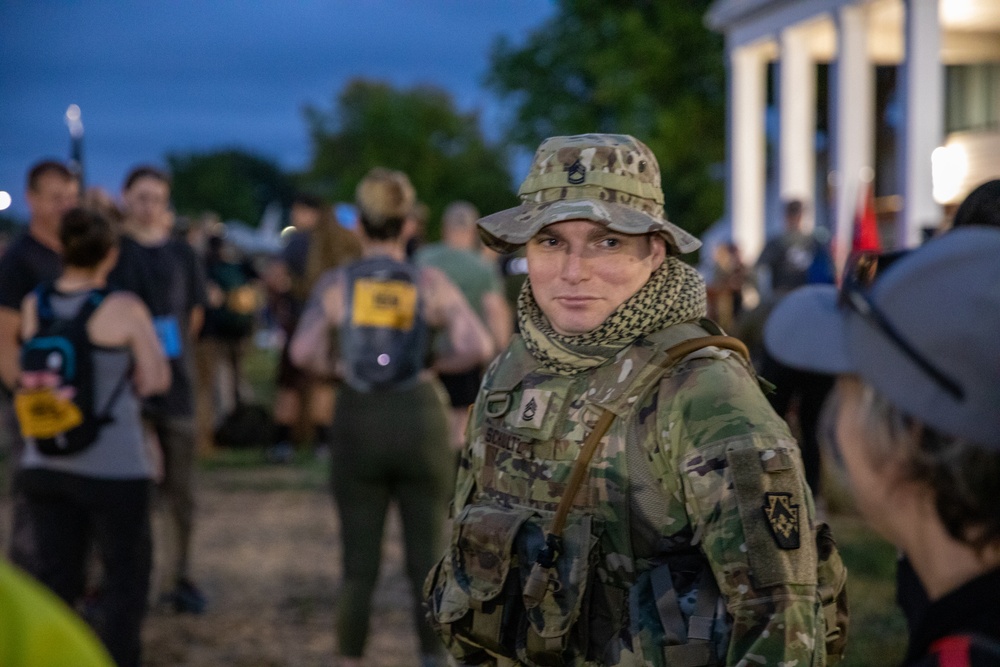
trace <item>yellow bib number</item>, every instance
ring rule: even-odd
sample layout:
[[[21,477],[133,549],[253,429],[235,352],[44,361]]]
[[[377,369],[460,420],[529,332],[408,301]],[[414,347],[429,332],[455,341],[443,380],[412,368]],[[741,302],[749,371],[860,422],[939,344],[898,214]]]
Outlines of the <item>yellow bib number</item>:
[[[401,281],[379,281],[368,279],[359,279],[354,283],[352,317],[352,325],[362,327],[390,328],[407,331],[413,328],[416,315],[417,297],[417,288],[412,283]]]
[[[82,424],[83,420],[82,412],[71,400],[57,396],[51,389],[44,388],[18,392],[14,398],[14,404],[22,435],[26,437],[42,439],[54,437],[60,433],[64,433]]]

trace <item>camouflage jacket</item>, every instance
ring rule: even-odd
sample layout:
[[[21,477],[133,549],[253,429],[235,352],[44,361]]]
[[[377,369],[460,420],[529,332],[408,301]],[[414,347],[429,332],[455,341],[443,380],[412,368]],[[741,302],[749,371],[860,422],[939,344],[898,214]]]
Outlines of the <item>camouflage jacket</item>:
[[[717,664],[792,666],[824,665],[826,624],[817,596],[816,522],[813,499],[804,479],[799,451],[784,422],[772,411],[747,363],[731,352],[709,347],[691,355],[656,382],[650,359],[669,346],[706,333],[694,324],[681,324],[641,339],[601,367],[569,377],[543,373],[518,336],[489,368],[472,415],[454,498],[455,525],[451,553],[461,555],[441,560],[444,568],[463,567],[455,586],[427,590],[432,622],[460,618],[470,608],[487,611],[508,570],[526,559],[524,527],[552,516],[582,442],[603,407],[617,414],[589,466],[589,476],[575,497],[556,590],[550,606],[528,614],[528,628],[547,642],[570,627],[577,650],[571,664],[668,666],[675,661],[663,647],[685,641],[683,626],[671,629],[657,612],[663,598],[672,594],[656,581],[663,565],[688,625],[708,566],[721,595],[712,633]],[[438,566],[427,585],[448,577]],[[498,630],[497,645],[518,640]],[[520,518],[510,522],[497,512],[515,513]],[[567,592],[591,583],[586,592]]]

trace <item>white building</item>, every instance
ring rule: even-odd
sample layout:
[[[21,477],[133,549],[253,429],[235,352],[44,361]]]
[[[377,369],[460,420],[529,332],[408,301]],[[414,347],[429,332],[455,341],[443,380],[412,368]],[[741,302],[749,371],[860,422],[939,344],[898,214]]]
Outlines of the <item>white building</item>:
[[[764,244],[767,165],[765,130],[769,64],[774,62],[773,96],[778,118],[774,158],[777,196],[800,199],[815,207],[831,206],[829,215],[837,240],[837,260],[845,258],[862,181],[877,173],[881,193],[895,195],[895,217],[888,245],[899,248],[918,245],[925,228],[938,226],[944,217],[943,207],[958,203],[977,184],[1000,175],[1000,0],[716,0],[706,18],[709,27],[725,35],[728,76],[727,143],[727,215],[732,224],[733,237],[751,262]],[[877,66],[894,66],[895,90],[884,114],[891,117],[894,156],[876,148],[876,123],[885,119],[876,115],[876,70]],[[829,174],[826,180],[816,157],[817,75],[820,64],[828,64]],[[830,188],[816,187],[828,181]]]

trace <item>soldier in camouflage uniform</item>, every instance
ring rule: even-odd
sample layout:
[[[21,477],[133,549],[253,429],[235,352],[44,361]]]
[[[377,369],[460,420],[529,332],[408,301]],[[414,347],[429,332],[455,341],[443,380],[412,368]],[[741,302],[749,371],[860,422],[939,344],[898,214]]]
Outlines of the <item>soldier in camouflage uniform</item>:
[[[845,573],[827,528],[816,520],[813,499],[804,481],[799,450],[785,423],[771,410],[746,359],[723,346],[706,347],[669,361],[667,350],[681,342],[721,333],[705,319],[705,288],[699,274],[675,256],[698,248],[699,241],[665,219],[658,164],[649,149],[631,136],[591,134],[545,140],[519,193],[523,204],[479,221],[484,242],[503,253],[526,243],[529,277],[517,303],[521,333],[489,368],[474,407],[456,488],[452,546],[428,577],[424,590],[429,617],[460,664],[701,666],[706,665],[821,666],[842,652],[846,628]],[[575,493],[570,476],[587,436],[606,417],[614,420],[601,439]],[[563,530],[554,529],[559,501],[572,493]]]

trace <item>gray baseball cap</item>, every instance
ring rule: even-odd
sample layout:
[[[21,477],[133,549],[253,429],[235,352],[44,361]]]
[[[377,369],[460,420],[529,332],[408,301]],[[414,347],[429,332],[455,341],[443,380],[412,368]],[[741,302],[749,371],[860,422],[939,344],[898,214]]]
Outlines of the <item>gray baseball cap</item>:
[[[501,253],[514,251],[547,225],[568,220],[583,219],[601,223],[616,231],[628,234],[660,233],[673,252],[684,253],[696,250],[702,244],[697,238],[667,220],[664,211],[659,167],[655,157],[646,145],[629,135],[603,134],[550,137],[543,141],[535,153],[529,173],[518,190],[522,205],[489,215],[479,220],[481,235],[485,244]]]
[[[901,258],[877,278],[869,290],[848,288],[842,296],[833,285],[811,285],[792,292],[776,306],[764,328],[764,342],[771,355],[788,366],[825,373],[858,375],[900,410],[941,432],[993,450],[1000,450],[1000,229],[970,227],[951,231]]]

